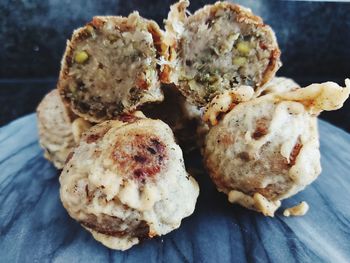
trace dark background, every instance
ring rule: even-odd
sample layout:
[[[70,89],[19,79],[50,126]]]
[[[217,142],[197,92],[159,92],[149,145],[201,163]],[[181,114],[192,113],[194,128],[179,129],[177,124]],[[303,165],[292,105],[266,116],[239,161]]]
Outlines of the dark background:
[[[76,0],[72,1],[64,0],[1,0],[0,7],[0,126],[18,117],[34,111],[36,106],[47,91],[55,87],[60,65],[60,60],[65,48],[65,43],[74,29],[86,23],[95,15],[127,15],[134,10],[139,11],[142,16],[153,19],[161,25],[169,10],[169,5],[176,1],[162,0],[149,1],[143,0]],[[350,3],[346,2],[327,2],[260,0],[237,0],[235,2],[251,8],[257,14],[263,17],[264,21],[275,30],[282,52],[282,61],[284,65],[279,71],[277,75],[294,78],[299,84],[303,85],[330,80],[344,85],[344,79],[350,76]],[[342,109],[336,112],[324,112],[321,117],[345,129],[350,131],[350,101]],[[211,3],[215,1],[192,1],[190,10],[194,11],[207,3]]]

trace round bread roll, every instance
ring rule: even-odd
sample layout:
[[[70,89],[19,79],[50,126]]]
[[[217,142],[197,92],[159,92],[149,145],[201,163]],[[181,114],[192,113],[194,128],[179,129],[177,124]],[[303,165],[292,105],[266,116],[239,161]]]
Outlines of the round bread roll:
[[[122,113],[134,111],[138,106],[149,102],[162,101],[163,97],[160,87],[160,80],[161,72],[157,69],[161,68],[159,62],[165,55],[166,49],[162,41],[163,33],[155,22],[140,17],[138,13],[134,12],[127,17],[106,16],[94,17],[92,21],[85,26],[74,31],[71,40],[67,42],[67,47],[64,55],[59,79],[58,88],[63,99],[71,108],[74,113],[92,122],[100,122],[107,119],[112,119]]]
[[[280,52],[273,30],[259,17],[254,15],[249,9],[227,2],[218,2],[212,5],[208,5],[198,10],[192,15],[186,15],[190,12],[186,10],[190,2],[186,0],[182,0],[172,6],[166,22],[166,36],[165,40],[170,49],[170,71],[168,81],[176,84],[189,101],[198,106],[204,106],[216,95],[226,90],[231,90],[242,85],[252,86],[255,90],[273,78],[275,73],[281,65],[280,60]]]
[[[37,112],[39,136],[39,142],[44,150],[44,156],[53,163],[56,168],[62,169],[67,158],[72,149],[79,140],[83,132],[91,126],[91,124],[73,114],[63,103],[57,89],[54,89],[46,95],[37,107]]]
[[[314,84],[302,89],[283,93],[273,93],[238,104],[229,112],[223,118],[218,124],[210,129],[206,139],[204,153],[204,161],[212,179],[219,191],[226,193],[230,202],[237,203],[254,210],[259,211],[268,216],[273,216],[275,211],[280,205],[280,200],[291,196],[303,189],[318,177],[321,171],[318,133],[316,116],[323,110],[334,110],[340,108],[348,97],[350,92],[350,81],[346,80],[347,88],[341,88],[335,83],[329,82],[321,84]]]
[[[182,219],[193,213],[199,191],[196,181],[186,173],[181,149],[175,142],[170,128],[163,121],[131,116],[123,116],[122,121],[116,120],[106,121],[93,127],[86,132],[62,172],[60,178],[60,194],[63,205],[71,216],[91,232],[95,239],[112,249],[125,250],[138,243],[143,239],[163,235],[179,227]]]

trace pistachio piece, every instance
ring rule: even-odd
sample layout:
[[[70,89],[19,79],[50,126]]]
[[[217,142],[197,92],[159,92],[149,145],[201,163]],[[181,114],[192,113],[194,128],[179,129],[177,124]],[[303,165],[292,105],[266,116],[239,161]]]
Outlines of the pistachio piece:
[[[112,43],[116,42],[117,38],[118,39],[117,35],[113,35],[111,34],[107,36],[108,40]]]
[[[69,83],[69,87],[68,85],[70,92],[75,93],[77,90],[77,84],[74,82]]]
[[[86,29],[89,33],[93,33],[94,32],[94,28],[90,25],[88,25],[87,24]]]
[[[199,90],[200,88],[200,87],[195,80],[190,80],[188,83],[190,90]]]
[[[241,53],[240,54],[244,55],[248,55],[251,49],[250,44],[248,41],[240,41],[239,43],[238,41],[236,48],[237,46],[237,50]]]
[[[239,56],[238,57],[234,57],[232,60],[232,63],[235,65],[240,67],[246,64],[247,60],[247,58]]]
[[[85,62],[86,62],[89,57],[88,53],[85,51],[80,51],[76,53],[75,58],[74,58],[77,63],[81,64]]]

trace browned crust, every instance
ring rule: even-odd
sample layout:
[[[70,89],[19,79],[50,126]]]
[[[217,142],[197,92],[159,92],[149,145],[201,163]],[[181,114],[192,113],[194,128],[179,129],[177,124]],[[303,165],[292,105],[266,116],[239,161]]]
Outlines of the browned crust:
[[[274,201],[279,200],[279,196],[283,194],[290,186],[287,183],[282,185],[280,184],[272,184],[268,185],[264,188],[259,188],[260,183],[262,179],[261,175],[257,175],[254,179],[249,181],[250,186],[250,190],[238,186],[234,187],[230,186],[230,182],[229,182],[224,178],[222,176],[218,171],[219,167],[208,158],[204,161],[205,167],[209,174],[213,182],[216,186],[218,190],[224,192],[226,194],[232,190],[236,190],[242,192],[247,195],[253,196],[255,193],[259,193],[269,200]],[[279,159],[281,160],[276,160],[276,164],[281,166],[291,168],[286,163],[285,159]],[[245,158],[246,163],[251,160],[244,152],[241,158]]]
[[[263,78],[259,86],[261,86],[268,82],[273,78],[280,67],[281,65],[280,59],[281,53],[280,49],[278,47],[271,51],[270,60],[268,65],[263,74],[264,77]]]
[[[207,5],[202,8],[198,10],[191,16],[186,16],[186,9],[190,3],[187,1],[181,1],[176,4],[177,12],[179,12],[179,19],[184,20],[181,22],[185,23],[186,21],[196,19],[197,16],[208,15],[209,18],[215,16],[216,12],[221,9],[232,11],[235,15],[237,23],[242,23],[254,25],[265,33],[265,34],[270,35],[274,38],[275,46],[271,52],[270,59],[269,63],[263,74],[261,82],[256,84],[256,87],[259,87],[266,83],[273,78],[275,74],[282,64],[281,65],[280,58],[281,52],[278,45],[277,41],[275,39],[273,31],[270,26],[266,25],[263,21],[261,17],[255,15],[248,9],[236,4],[228,2],[217,2],[212,5]],[[180,48],[178,41],[180,36],[177,36],[171,32],[166,32],[172,40],[169,45],[169,54],[170,54],[168,59],[170,62],[176,60],[177,56],[177,53]],[[176,72],[176,68],[169,68],[168,71],[166,81],[165,83],[170,83],[170,80],[174,81],[171,76]],[[184,96],[188,97],[191,93],[185,89],[182,89],[180,86],[178,87]],[[168,17],[167,23],[171,23],[171,22]]]
[[[113,16],[98,16],[95,17],[83,27],[79,28],[73,32],[71,39],[67,41],[66,49],[63,57],[61,61],[61,68],[57,87],[64,103],[68,107],[77,115],[93,122],[98,122],[103,121],[104,118],[94,117],[89,114],[78,109],[66,95],[67,83],[70,81],[69,76],[69,70],[73,63],[74,48],[79,43],[87,38],[91,35],[90,29],[101,30],[108,19],[114,19],[116,29],[122,32],[135,30],[136,26],[130,23],[129,17]],[[145,24],[146,24],[147,30],[151,35],[157,52],[157,60],[161,57],[168,58],[168,49],[164,41],[164,34],[156,22],[140,17]],[[158,78],[161,79],[167,78],[167,72],[169,71],[167,67],[162,68],[158,67]],[[139,76],[137,82],[139,87],[143,89],[147,89],[149,84],[144,80],[145,76]],[[134,111],[134,107],[133,109],[125,109],[124,112]]]
[[[149,226],[146,221],[140,220],[136,225],[131,228],[125,230],[121,230],[119,225],[123,223],[123,219],[113,216],[103,214],[98,217],[93,214],[89,214],[85,220],[79,222],[84,226],[102,234],[121,238],[124,237],[136,237],[142,239],[151,237],[150,230]]]
[[[249,187],[244,187],[240,184],[238,184],[234,187],[232,187],[231,182],[223,177],[220,173],[220,167],[218,167],[217,163],[213,161],[211,155],[205,154],[204,164],[212,180],[219,190],[225,193],[227,193],[232,190],[236,190],[252,196],[256,193],[259,193],[269,200],[274,201],[279,200],[280,196],[282,195],[292,187],[292,179],[290,178],[284,184],[270,184],[263,188],[258,187],[263,179],[264,175],[258,174],[252,179],[249,180]],[[299,137],[290,154],[289,161],[281,155],[279,154],[271,158],[271,172],[279,172],[288,171],[291,167],[295,165],[296,160],[303,146]],[[217,139],[217,143],[222,143],[228,147],[234,143],[234,139],[226,134],[224,134]],[[237,157],[246,162],[252,161],[252,165],[263,165],[259,160],[257,161],[250,158],[249,154],[245,152],[241,152]],[[261,121],[257,123],[257,129],[259,131],[259,135],[264,136],[266,129],[266,124],[264,118]]]
[[[166,145],[156,137],[141,133],[132,133],[124,140],[117,140],[113,147],[110,158],[122,173],[130,178],[142,183],[144,183],[153,178],[165,167],[168,158],[168,154],[166,150]]]

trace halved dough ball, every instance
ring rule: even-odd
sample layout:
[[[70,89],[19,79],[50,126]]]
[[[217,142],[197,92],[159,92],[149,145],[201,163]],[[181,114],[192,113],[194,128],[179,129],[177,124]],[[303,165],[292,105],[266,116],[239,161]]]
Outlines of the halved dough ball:
[[[342,88],[331,82],[311,85],[305,88],[283,93],[273,93],[237,105],[215,126],[210,129],[206,139],[204,154],[205,164],[213,181],[219,190],[227,194],[230,202],[238,203],[248,208],[262,212],[266,215],[273,216],[275,211],[280,205],[280,200],[291,196],[303,189],[318,177],[321,171],[318,133],[316,116],[323,110],[334,110],[340,108],[348,97],[350,92],[350,81],[346,80],[347,88]]]
[[[45,152],[44,153],[45,158],[53,162],[54,166],[59,169],[62,169],[67,158],[72,149],[79,140],[83,132],[91,126],[91,124],[73,114],[63,103],[57,89],[54,89],[43,98],[37,108],[37,112],[39,136],[39,142]]]
[[[112,249],[124,250],[129,248],[143,239],[165,234],[179,227],[182,219],[193,213],[199,191],[196,181],[186,173],[181,149],[175,142],[170,128],[163,121],[135,117],[126,118],[122,121],[106,121],[91,128],[83,137],[64,169],[60,177],[61,188],[60,192],[62,203],[70,215],[92,233],[95,239]]]
[[[264,24],[261,18],[255,15],[249,10],[238,5],[226,2],[218,2],[212,5],[208,5],[200,9],[193,14],[188,16],[187,8],[190,2],[186,0],[183,0],[172,6],[166,22],[166,41],[171,48],[171,69],[168,82],[174,82],[185,96],[195,105],[204,106],[216,95],[241,85],[248,85],[256,89],[271,79],[280,66],[280,51],[274,33],[270,27]]]
[[[159,61],[165,53],[166,49],[162,42],[163,34],[155,22],[140,17],[138,13],[134,12],[127,17],[102,16],[96,17],[84,27],[75,30],[70,41],[68,41],[62,64],[58,86],[61,95],[65,102],[69,104],[74,113],[90,121],[99,122],[108,119],[112,119],[124,112],[132,112],[140,105],[151,102],[164,100],[160,87],[159,72],[160,67]]]

